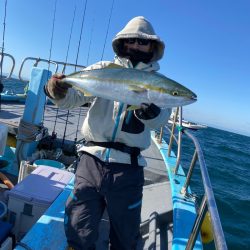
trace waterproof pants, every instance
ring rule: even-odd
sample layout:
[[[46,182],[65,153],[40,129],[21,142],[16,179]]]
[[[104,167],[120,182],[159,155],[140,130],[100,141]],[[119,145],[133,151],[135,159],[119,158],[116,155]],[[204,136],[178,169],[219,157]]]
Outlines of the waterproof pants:
[[[95,243],[98,238],[98,226],[106,207],[109,217],[110,223],[110,233],[109,235],[110,249],[115,250],[132,250],[136,249],[137,241],[140,235],[139,231],[143,183],[144,181],[143,167],[116,163],[104,163],[97,158],[87,153],[83,153],[78,164],[75,179],[75,184],[74,189],[67,202],[65,212],[65,231],[68,243],[72,247],[76,250],[84,250],[95,249]]]

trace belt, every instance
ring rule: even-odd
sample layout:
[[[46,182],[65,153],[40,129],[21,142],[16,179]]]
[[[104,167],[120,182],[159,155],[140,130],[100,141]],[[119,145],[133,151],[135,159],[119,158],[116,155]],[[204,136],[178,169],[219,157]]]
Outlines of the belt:
[[[130,154],[131,158],[131,164],[134,165],[138,166],[138,158],[137,158],[140,154],[140,148],[136,147],[132,147],[128,146],[123,143],[119,142],[99,142],[89,141],[84,144],[87,146],[98,146],[106,148],[110,148],[118,150],[125,153]]]

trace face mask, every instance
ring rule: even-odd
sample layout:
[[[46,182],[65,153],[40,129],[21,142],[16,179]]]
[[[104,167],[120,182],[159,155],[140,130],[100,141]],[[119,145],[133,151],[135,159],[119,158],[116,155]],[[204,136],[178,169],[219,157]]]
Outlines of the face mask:
[[[151,61],[149,60],[151,60],[153,56],[153,52],[145,52],[135,49],[127,49],[126,53],[125,51],[125,55],[132,63],[134,67],[137,63],[142,62],[147,63]]]

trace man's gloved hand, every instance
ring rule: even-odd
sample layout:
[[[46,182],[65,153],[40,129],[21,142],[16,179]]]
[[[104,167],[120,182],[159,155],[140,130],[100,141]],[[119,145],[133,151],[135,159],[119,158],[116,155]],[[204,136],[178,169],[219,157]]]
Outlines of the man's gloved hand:
[[[159,107],[152,103],[151,104],[143,103],[142,104],[140,109],[135,110],[135,115],[140,119],[142,119],[147,120],[152,119],[156,117],[160,114],[161,110]]]
[[[45,86],[45,94],[49,97],[53,99],[58,100],[63,99],[66,95],[68,90],[71,86],[71,85],[64,83],[60,81],[61,79],[65,78],[65,75],[61,74],[56,74],[51,77],[51,78],[47,83]]]

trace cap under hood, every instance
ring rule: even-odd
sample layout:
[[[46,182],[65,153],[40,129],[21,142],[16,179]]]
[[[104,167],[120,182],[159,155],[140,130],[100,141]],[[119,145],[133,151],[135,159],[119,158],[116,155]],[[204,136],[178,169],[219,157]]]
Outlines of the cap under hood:
[[[165,46],[163,41],[160,40],[159,36],[156,35],[154,30],[150,22],[142,16],[138,16],[130,20],[127,24],[115,37],[112,42],[113,49],[115,53],[119,56],[123,55],[122,54],[123,43],[121,41],[122,39],[133,38],[138,38],[152,40],[156,42],[156,48],[154,52],[154,54],[151,60],[152,61],[157,61],[163,57],[164,51]]]

